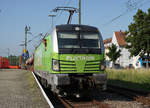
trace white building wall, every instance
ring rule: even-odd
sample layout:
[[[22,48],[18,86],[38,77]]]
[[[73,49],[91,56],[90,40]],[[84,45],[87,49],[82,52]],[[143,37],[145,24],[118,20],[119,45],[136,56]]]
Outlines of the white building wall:
[[[113,33],[112,42],[110,43],[105,44],[105,47],[108,47],[112,45],[112,43],[116,45],[118,47],[118,51],[120,48],[121,52],[121,55],[116,61],[117,64],[120,64],[121,67],[125,67],[123,68],[129,67],[130,64],[132,64],[134,68],[140,68],[140,65],[138,61],[140,60],[137,60],[141,57],[138,56],[130,57],[130,52],[128,51],[129,50],[123,47],[120,47],[118,43],[116,38],[115,33]],[[105,56],[107,62],[108,62],[108,65],[110,68],[112,63],[108,61],[110,60],[107,56]],[[105,49],[105,54],[109,52],[108,48]]]
[[[119,45],[116,38],[115,33],[113,33],[112,42],[114,44],[118,47],[119,47]]]
[[[121,50],[121,56],[119,58],[120,61],[119,62],[120,66],[125,67],[123,68],[128,67],[129,67],[130,64],[132,64],[132,58],[130,56],[130,51],[129,53],[128,49],[124,48],[120,48]]]
[[[124,67],[129,67],[129,64],[132,64],[132,58],[130,56],[130,52],[128,51],[129,50],[123,47],[120,47],[118,43],[116,38],[115,33],[113,33],[112,42],[114,44],[118,47],[118,51],[120,48],[121,52],[121,56],[117,59],[116,63],[120,64],[120,66],[126,68]]]

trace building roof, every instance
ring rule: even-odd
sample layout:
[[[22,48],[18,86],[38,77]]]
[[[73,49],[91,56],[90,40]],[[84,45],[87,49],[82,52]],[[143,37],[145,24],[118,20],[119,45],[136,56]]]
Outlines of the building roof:
[[[116,31],[118,32],[114,32],[118,43],[120,47],[121,46],[125,46],[126,44],[125,37],[125,33],[121,31]]]
[[[112,39],[113,38],[109,38],[104,40],[104,44],[111,43]]]
[[[113,32],[115,33],[115,35],[116,39],[119,46],[125,46],[126,44],[125,37],[126,37],[125,33],[120,30],[120,31]],[[109,39],[106,39],[103,41],[105,45],[106,44],[111,43],[112,42],[112,38],[107,38]]]

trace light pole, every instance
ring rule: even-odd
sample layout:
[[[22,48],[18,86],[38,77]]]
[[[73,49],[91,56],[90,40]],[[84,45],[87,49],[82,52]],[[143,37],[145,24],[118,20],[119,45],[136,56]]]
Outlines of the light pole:
[[[51,19],[51,29],[53,29],[53,18],[57,16],[55,15],[51,14],[47,16],[51,17],[52,21]]]
[[[8,56],[9,58],[10,51],[9,47],[8,50]]]
[[[25,45],[24,43],[25,47],[25,52],[27,49],[27,34],[29,30],[30,32],[30,27],[27,27],[26,25],[25,30]]]

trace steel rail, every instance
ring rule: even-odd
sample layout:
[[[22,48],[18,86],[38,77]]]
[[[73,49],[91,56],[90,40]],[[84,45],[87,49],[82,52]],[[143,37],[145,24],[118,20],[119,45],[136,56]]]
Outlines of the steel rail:
[[[108,85],[108,91],[114,92],[121,95],[128,97],[130,99],[137,101],[139,103],[144,103],[142,104],[146,105],[150,106],[150,93],[149,95],[150,92],[136,90],[122,87],[114,85]]]
[[[59,98],[63,104],[66,108],[111,108],[106,104],[99,102],[101,101],[94,100],[86,102],[73,102],[68,100],[64,98],[59,97]]]

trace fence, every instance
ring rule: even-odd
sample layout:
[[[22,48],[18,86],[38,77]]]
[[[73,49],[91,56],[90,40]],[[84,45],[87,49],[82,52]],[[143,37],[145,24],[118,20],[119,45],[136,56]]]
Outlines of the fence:
[[[9,67],[9,63],[8,59],[4,57],[0,57],[0,69],[4,68],[8,68]]]

